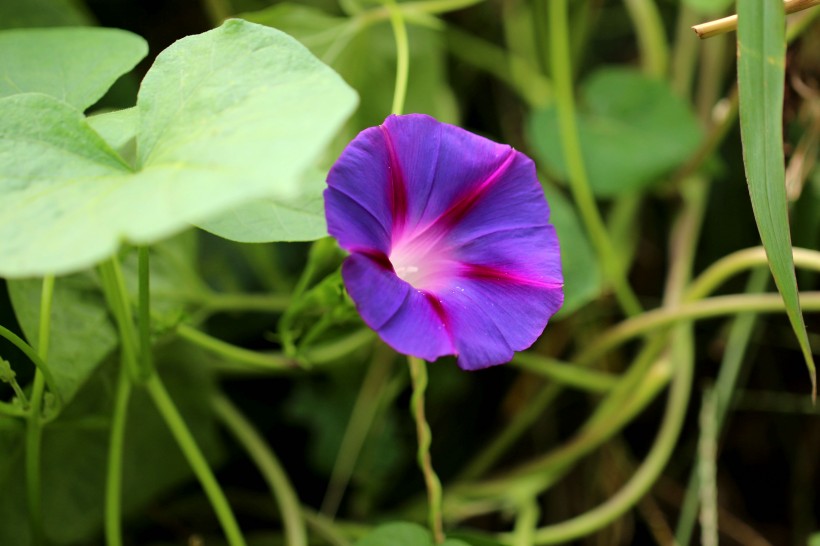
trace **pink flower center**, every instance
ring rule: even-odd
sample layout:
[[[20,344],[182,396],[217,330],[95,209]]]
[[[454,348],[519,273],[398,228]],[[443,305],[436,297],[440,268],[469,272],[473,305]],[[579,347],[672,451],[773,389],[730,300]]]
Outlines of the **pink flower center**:
[[[443,286],[452,276],[459,267],[459,263],[453,259],[451,249],[443,242],[441,237],[431,236],[427,233],[423,233],[419,236],[415,237],[409,234],[402,237],[394,243],[389,258],[398,277],[405,281],[417,289],[429,291]]]

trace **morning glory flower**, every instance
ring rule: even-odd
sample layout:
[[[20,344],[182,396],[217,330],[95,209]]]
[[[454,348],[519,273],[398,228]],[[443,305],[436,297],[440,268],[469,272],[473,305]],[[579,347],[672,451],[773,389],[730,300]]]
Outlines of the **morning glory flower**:
[[[563,301],[563,282],[559,246],[554,228],[549,222],[549,209],[530,159],[518,151],[424,115],[389,116],[382,125],[364,130],[349,144],[329,172],[324,197],[329,232],[349,254],[342,267],[344,283],[365,323],[397,351],[431,361],[445,355],[456,355],[460,368],[474,370],[510,361],[514,353],[532,346]]]

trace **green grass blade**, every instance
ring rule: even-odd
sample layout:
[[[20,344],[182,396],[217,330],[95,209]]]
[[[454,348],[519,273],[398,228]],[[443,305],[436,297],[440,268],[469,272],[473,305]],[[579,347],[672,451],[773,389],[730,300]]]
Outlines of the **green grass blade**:
[[[785,171],[783,155],[782,120],[785,67],[785,14],[782,0],[738,0],[738,72],[741,133],[745,168],[754,214],[775,282],[786,306],[787,313],[804,355],[811,377],[813,398],[816,398],[816,371],[800,306],[794,268],[785,189]]]

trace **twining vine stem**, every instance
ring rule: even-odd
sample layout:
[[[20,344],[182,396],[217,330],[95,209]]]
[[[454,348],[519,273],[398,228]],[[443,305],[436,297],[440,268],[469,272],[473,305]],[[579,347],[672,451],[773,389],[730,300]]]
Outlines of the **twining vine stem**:
[[[431,431],[425,415],[425,393],[428,381],[426,363],[422,360],[412,356],[408,356],[413,392],[411,400],[411,411],[415,419],[418,441],[418,463],[423,473],[428,495],[429,513],[429,522],[436,544],[444,543],[444,538],[442,514],[442,488],[441,483],[433,468],[430,450],[432,439]]]

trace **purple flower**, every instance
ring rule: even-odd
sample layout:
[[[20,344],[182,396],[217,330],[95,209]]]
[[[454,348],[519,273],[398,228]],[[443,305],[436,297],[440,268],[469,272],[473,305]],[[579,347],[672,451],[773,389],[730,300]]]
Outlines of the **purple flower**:
[[[445,355],[457,355],[459,366],[470,371],[510,361],[515,351],[524,350],[534,343],[563,301],[563,281],[558,240],[549,219],[549,211],[532,162],[526,155],[425,115],[388,116],[383,125],[364,130],[347,147],[329,173],[324,196],[329,233],[351,254],[341,268],[345,284],[364,321],[397,351],[431,361]]]

